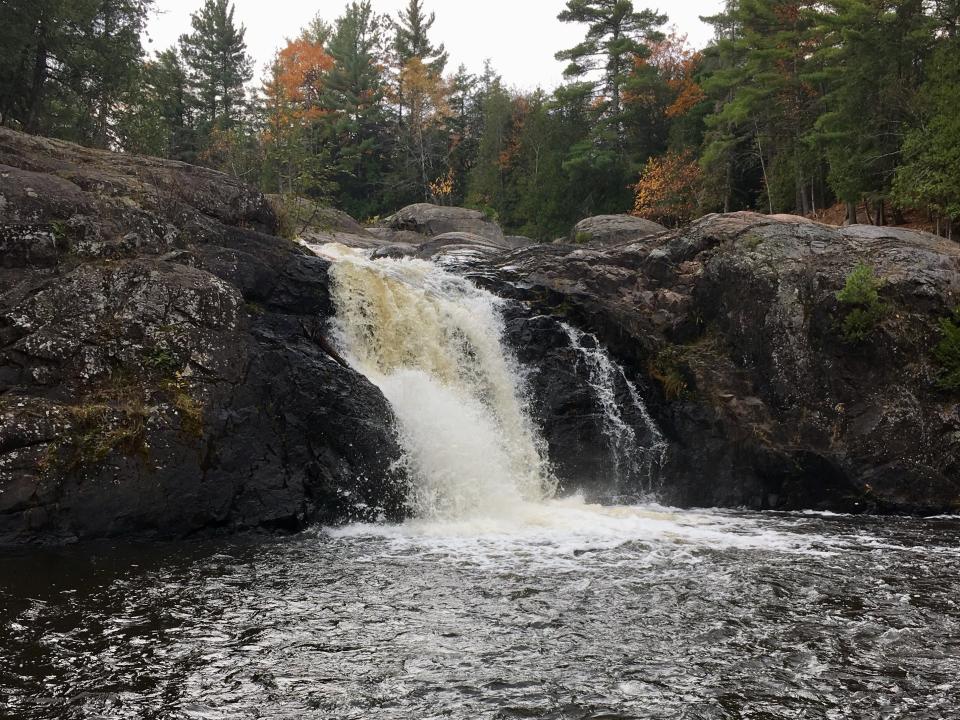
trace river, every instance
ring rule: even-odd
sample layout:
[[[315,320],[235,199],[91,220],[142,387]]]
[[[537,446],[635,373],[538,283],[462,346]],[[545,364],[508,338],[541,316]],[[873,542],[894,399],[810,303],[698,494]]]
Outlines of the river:
[[[537,425],[529,415],[524,372],[505,345],[498,299],[436,264],[414,260],[373,261],[359,251],[325,246],[315,250],[332,259],[337,343],[347,361],[379,387],[393,408],[409,483],[407,523],[320,528],[294,537],[257,536],[164,544],[106,544],[0,555],[0,717],[15,720],[227,720],[536,718],[562,720],[649,718],[791,720],[858,718],[960,719],[960,518],[917,519],[670,509],[655,504],[591,505],[576,495],[562,498]],[[653,498],[663,478],[657,468],[667,446],[635,387],[594,338],[567,327],[603,415],[616,483],[634,496]],[[616,398],[613,383],[629,386],[630,414]]]
[[[229,541],[138,546],[106,545],[0,557],[0,716],[17,720],[237,718],[290,719],[567,718],[791,718],[960,718],[960,519],[869,518],[796,514],[752,514],[730,511],[674,512],[660,507],[595,509],[569,499],[549,504],[515,528],[423,523],[396,527],[359,526],[283,539],[251,537]]]

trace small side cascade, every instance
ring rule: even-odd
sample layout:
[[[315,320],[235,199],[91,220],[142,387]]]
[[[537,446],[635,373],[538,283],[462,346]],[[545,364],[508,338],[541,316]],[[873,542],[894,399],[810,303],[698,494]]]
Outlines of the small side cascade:
[[[654,492],[659,484],[659,473],[664,460],[668,445],[645,405],[635,384],[628,377],[623,367],[612,359],[595,335],[580,330],[565,323],[561,323],[573,348],[588,371],[589,383],[603,412],[604,431],[609,440],[615,468],[621,483],[628,487],[639,487],[645,492]],[[626,388],[630,403],[626,407],[622,401],[623,393],[618,393],[618,384]]]

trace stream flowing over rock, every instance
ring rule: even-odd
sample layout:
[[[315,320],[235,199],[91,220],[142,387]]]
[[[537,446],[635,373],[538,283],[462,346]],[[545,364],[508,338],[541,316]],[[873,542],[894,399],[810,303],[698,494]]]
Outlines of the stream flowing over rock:
[[[521,368],[524,404],[558,487],[599,500],[627,500],[652,494],[673,505],[935,513],[960,508],[960,412],[957,394],[938,387],[938,325],[960,302],[960,248],[928,234],[888,228],[824,226],[799,218],[740,213],[708,216],[677,232],[628,215],[588,219],[588,245],[539,244],[509,236],[478,211],[419,204],[367,229],[341,213],[299,203],[294,213],[226,175],[185,164],[97,151],[0,129],[0,543],[57,542],[125,535],[168,537],[259,528],[296,530],[309,523],[402,518],[409,510],[408,464],[384,378],[369,379],[349,365],[336,336],[336,317],[354,296],[333,297],[331,260],[277,234],[285,224],[314,249],[331,242],[360,249],[384,264],[435,262],[445,292],[465,278],[496,299],[500,340]],[[862,343],[849,342],[840,327],[848,311],[836,295],[859,262],[875,269],[886,312]]]

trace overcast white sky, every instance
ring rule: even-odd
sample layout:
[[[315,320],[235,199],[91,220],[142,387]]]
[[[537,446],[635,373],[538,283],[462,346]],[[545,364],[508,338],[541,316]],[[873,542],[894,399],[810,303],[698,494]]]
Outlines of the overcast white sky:
[[[540,86],[550,90],[561,82],[563,65],[553,59],[554,53],[577,43],[583,36],[584,26],[560,23],[555,17],[565,5],[564,0],[427,0],[424,7],[438,16],[431,34],[434,42],[444,42],[450,54],[452,70],[462,62],[473,72],[481,70],[485,58],[490,58],[508,85],[528,90]],[[297,36],[301,28],[317,14],[331,21],[342,13],[347,0],[235,0],[237,19],[247,27],[246,39],[259,76],[285,38]],[[188,31],[190,14],[203,5],[202,0],[156,0],[154,14],[148,28],[151,50],[161,50],[175,43],[180,34]],[[711,28],[700,22],[697,16],[713,14],[723,6],[723,0],[661,0],[659,7],[651,3],[651,7],[669,15],[671,23],[687,34],[693,46],[702,47],[711,38]],[[395,16],[408,0],[373,0],[375,10]],[[643,0],[635,0],[636,8],[647,7]]]

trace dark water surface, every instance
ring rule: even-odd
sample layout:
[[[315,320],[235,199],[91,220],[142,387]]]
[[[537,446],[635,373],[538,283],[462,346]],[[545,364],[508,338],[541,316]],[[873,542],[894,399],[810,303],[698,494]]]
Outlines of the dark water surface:
[[[71,550],[0,555],[0,717],[21,720],[99,718],[390,718],[753,718],[960,718],[960,520],[752,514],[732,512],[676,513],[657,508],[599,510],[557,502],[515,526],[486,523],[317,532],[293,538],[135,546],[104,545]]]

